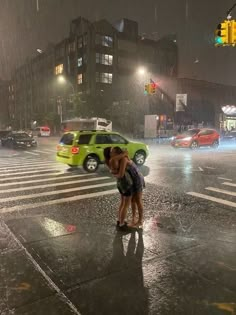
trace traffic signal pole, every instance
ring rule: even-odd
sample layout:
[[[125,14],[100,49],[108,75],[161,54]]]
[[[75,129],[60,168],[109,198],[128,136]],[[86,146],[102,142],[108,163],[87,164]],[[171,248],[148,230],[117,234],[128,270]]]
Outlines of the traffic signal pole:
[[[236,2],[227,12],[227,19],[230,20],[232,18],[231,13],[236,6]]]

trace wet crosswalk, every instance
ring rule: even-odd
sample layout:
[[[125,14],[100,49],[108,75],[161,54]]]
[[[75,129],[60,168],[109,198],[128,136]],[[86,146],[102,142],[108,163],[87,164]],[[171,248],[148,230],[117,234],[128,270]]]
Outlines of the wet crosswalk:
[[[232,179],[228,178],[220,177],[218,177],[216,183],[215,181],[214,186],[211,186],[205,187],[203,192],[192,192],[194,191],[187,192],[187,195],[201,199],[203,199],[218,204],[229,207],[230,208],[236,210],[236,183],[234,183]]]
[[[36,149],[28,150],[24,150],[23,152],[27,157],[27,155],[29,156],[33,156],[48,155],[54,155],[56,154],[56,150],[51,149],[47,149],[43,148],[44,149],[38,148]]]
[[[116,182],[107,172],[91,174],[85,173],[81,170],[70,170],[65,166],[53,161],[48,161],[35,158],[31,159],[30,158],[16,158],[0,159],[0,214],[32,209],[71,202],[79,200],[102,196],[117,193]]]

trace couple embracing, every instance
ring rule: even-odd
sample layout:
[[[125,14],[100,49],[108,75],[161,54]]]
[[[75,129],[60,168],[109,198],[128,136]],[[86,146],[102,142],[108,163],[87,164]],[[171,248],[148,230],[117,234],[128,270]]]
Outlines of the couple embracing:
[[[136,165],[129,159],[127,151],[123,151],[120,147],[108,147],[104,149],[105,164],[109,167],[111,172],[117,179],[117,187],[120,193],[121,197],[121,202],[119,207],[117,225],[118,230],[123,231],[127,231],[130,227],[137,228],[141,228],[143,223],[143,210],[142,195],[143,189],[145,185],[144,179],[142,175],[139,171]],[[130,203],[132,210],[132,220],[130,224],[125,221]],[[138,219],[136,219],[136,213],[138,209]]]

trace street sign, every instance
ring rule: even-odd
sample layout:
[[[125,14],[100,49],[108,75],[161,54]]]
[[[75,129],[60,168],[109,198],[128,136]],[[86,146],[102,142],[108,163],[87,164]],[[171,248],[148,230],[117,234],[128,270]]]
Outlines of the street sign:
[[[183,111],[185,111],[185,107],[187,107],[187,94],[176,94],[176,112]]]

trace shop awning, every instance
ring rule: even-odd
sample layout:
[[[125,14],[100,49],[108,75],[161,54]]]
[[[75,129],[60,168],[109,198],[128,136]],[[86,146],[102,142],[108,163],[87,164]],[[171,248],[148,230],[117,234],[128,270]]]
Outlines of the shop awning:
[[[224,105],[223,107],[222,105],[222,110],[225,115],[230,116],[236,116],[236,105]]]

